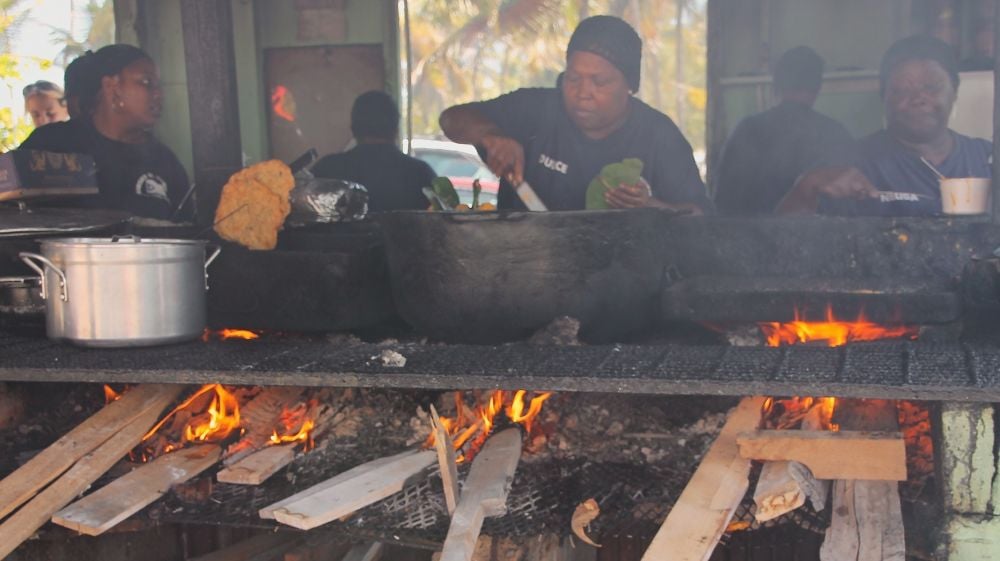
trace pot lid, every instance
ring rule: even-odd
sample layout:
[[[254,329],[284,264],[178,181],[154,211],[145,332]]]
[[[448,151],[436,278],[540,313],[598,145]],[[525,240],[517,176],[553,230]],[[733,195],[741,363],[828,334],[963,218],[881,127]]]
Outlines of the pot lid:
[[[30,237],[42,235],[76,233],[80,233],[109,228],[125,223],[131,215],[122,211],[99,209],[69,208],[51,208],[29,207],[24,208],[0,206],[0,238],[11,237]]]

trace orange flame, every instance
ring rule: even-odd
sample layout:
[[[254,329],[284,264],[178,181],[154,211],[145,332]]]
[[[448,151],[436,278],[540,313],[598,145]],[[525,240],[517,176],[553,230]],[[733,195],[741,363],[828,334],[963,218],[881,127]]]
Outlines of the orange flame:
[[[812,430],[821,430],[838,431],[840,426],[832,422],[833,415],[836,407],[836,397],[794,397],[783,399],[768,397],[762,406],[762,426],[766,429],[788,429],[797,428],[801,425]]]
[[[863,311],[854,322],[837,320],[834,316],[831,305],[827,305],[826,320],[819,322],[802,321],[798,308],[795,312],[795,320],[787,323],[773,322],[760,323],[759,327],[767,338],[767,345],[774,347],[812,342],[824,342],[831,347],[842,346],[850,342],[869,341],[896,338],[917,339],[919,328],[912,326],[884,326],[866,320]]]
[[[274,89],[271,95],[271,103],[274,113],[279,117],[290,122],[295,122],[296,105],[294,97],[289,89],[282,85],[277,85]]]
[[[309,417],[310,409],[306,404],[302,403],[290,410],[286,409],[281,412],[280,420],[284,434],[279,434],[277,428],[273,431],[268,444],[275,445],[299,442],[304,442],[304,451],[308,451],[315,447],[312,431],[315,427],[315,420]]]
[[[452,436],[453,445],[456,450],[461,450],[468,444],[468,454],[459,454],[457,459],[459,463],[470,460],[476,452],[485,442],[495,426],[496,416],[503,412],[511,422],[523,425],[529,436],[534,429],[533,422],[541,412],[544,403],[552,394],[548,392],[542,393],[525,402],[526,390],[519,390],[515,392],[499,391],[494,392],[486,404],[477,408],[474,414],[469,414],[460,392],[456,392],[456,418],[441,417],[441,422],[448,434]],[[424,444],[429,447],[434,445],[435,439],[433,432]]]
[[[108,384],[104,384],[103,388],[105,400],[105,404],[109,404],[114,401],[120,399],[122,394],[114,391]]]
[[[191,397],[174,409],[166,416],[143,437],[144,442],[153,436],[165,423],[179,412],[186,409],[201,396],[211,392],[215,392],[205,412],[194,416],[185,425],[183,431],[183,442],[216,442],[223,441],[240,428],[240,421],[239,404],[236,398],[219,384],[211,384],[203,387]]]
[[[227,328],[215,331],[207,329],[203,332],[202,340],[207,342],[213,339],[222,340],[238,339],[247,340],[254,340],[260,337],[260,333],[251,330]]]

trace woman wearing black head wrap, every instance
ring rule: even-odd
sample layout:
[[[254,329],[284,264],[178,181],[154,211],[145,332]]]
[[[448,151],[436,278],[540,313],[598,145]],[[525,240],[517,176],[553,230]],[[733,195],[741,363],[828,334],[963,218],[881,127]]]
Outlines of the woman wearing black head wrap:
[[[68,153],[83,153],[92,156],[98,169],[99,196],[94,200],[81,201],[81,205],[126,210],[138,216],[167,219],[172,217],[175,205],[182,199],[189,185],[186,172],[170,149],[155,139],[149,131],[159,118],[162,106],[162,94],[155,64],[143,50],[129,45],[118,44],[107,46],[91,54],[84,55],[85,60],[67,83],[67,90],[78,99],[79,113],[69,121],[37,129],[19,148]],[[182,213],[182,218],[189,218],[191,213]]]
[[[495,99],[451,107],[442,113],[439,121],[445,134],[454,141],[474,145],[484,154],[488,166],[503,180],[498,200],[500,208],[517,208],[522,206],[511,187],[527,180],[550,211],[584,209],[587,187],[605,165],[631,158],[643,161],[642,178],[634,185],[610,185],[604,198],[607,206],[621,208],[648,206],[678,208],[699,212],[710,207],[690,146],[674,123],[668,117],[633,96],[639,90],[642,46],[640,36],[623,20],[610,16],[594,16],[581,22],[568,41],[566,67],[557,88],[523,88]]]
[[[958,65],[953,48],[938,39],[927,36],[913,36],[896,41],[884,54],[880,67],[880,87],[886,122],[886,128],[859,141],[854,159],[849,166],[825,168],[806,175],[779,206],[779,211],[787,213],[816,212],[851,215],[932,215],[941,213],[940,175],[947,177],[990,177],[992,146],[990,141],[963,136],[949,129],[948,122],[959,84]],[[915,201],[881,202],[879,191],[905,192],[918,195]]]

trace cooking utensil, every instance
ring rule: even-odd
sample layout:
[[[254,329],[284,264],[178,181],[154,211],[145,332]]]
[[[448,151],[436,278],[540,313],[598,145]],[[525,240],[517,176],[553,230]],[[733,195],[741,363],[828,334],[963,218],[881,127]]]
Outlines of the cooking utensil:
[[[174,221],[177,217],[184,207],[188,200],[194,192],[196,187],[196,183],[192,183],[187,191],[173,211],[170,216],[169,220]]]
[[[206,242],[198,240],[152,239],[118,236],[110,238],[63,238],[41,241],[41,254],[22,252],[19,257],[41,277],[41,297],[46,300],[46,332],[51,339],[65,339],[82,346],[101,347],[126,347],[163,344],[197,338],[204,331],[206,314],[207,268],[221,251],[215,246],[206,259]]]
[[[654,209],[571,212],[436,213],[400,211],[373,215],[384,232],[394,302],[401,317],[419,331],[439,340],[490,343],[524,338],[560,316],[571,316],[581,321],[581,337],[590,342],[620,340],[649,327],[658,310],[658,300],[667,263],[666,238],[671,214]]]
[[[548,210],[546,206],[541,200],[527,181],[523,181],[515,187],[515,191],[520,199],[529,211],[546,211]]]
[[[928,160],[925,157],[921,156],[920,159],[925,165],[927,167],[933,172],[935,176],[937,176],[939,180],[943,181],[947,179],[947,177],[937,169],[935,165],[934,165]]]

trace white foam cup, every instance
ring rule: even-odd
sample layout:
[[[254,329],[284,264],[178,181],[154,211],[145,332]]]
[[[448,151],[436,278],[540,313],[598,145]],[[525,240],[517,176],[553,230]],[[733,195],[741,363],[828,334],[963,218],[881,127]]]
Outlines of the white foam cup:
[[[940,186],[942,201],[942,213],[956,215],[966,215],[983,214],[988,212],[991,187],[991,180],[987,178],[949,178],[940,181]]]

